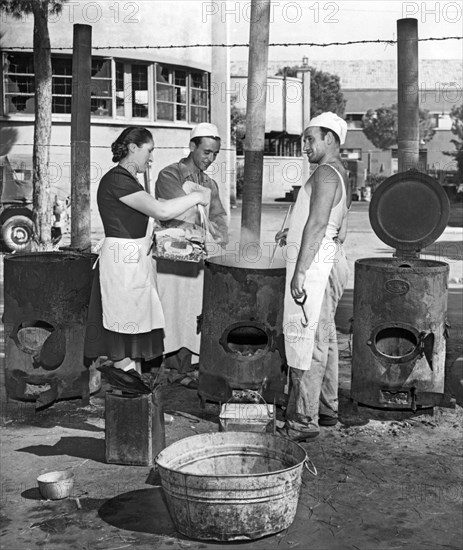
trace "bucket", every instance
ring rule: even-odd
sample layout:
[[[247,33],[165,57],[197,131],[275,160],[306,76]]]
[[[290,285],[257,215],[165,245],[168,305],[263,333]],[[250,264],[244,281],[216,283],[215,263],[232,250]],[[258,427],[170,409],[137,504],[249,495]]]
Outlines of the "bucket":
[[[40,493],[44,499],[51,500],[57,500],[69,497],[74,485],[74,474],[69,471],[55,471],[40,475],[37,479],[37,481]]]
[[[182,534],[194,539],[209,539],[221,541],[246,540],[255,539],[282,531],[290,526],[295,517],[300,489],[303,467],[309,460],[303,447],[291,440],[269,434],[246,432],[217,432],[197,435],[180,440],[166,448],[155,458],[170,514],[176,529]]]

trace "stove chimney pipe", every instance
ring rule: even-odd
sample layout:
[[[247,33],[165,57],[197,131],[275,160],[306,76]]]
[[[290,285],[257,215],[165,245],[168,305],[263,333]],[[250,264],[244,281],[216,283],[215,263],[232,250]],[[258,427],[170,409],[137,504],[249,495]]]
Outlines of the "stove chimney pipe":
[[[268,54],[270,14],[270,6],[271,0],[251,0],[250,38],[248,76],[245,150],[244,177],[240,246],[253,243],[259,246],[261,227],[263,164],[265,137],[266,104],[267,86]]]
[[[397,20],[397,32],[398,86],[398,172],[405,172],[411,169],[418,170],[419,162],[419,96],[418,73],[418,40],[417,19],[411,18]]]
[[[91,25],[75,24],[73,30],[73,59],[72,82],[71,123],[71,249],[89,252],[91,247],[90,191],[90,173],[91,93],[91,69],[92,29]]]

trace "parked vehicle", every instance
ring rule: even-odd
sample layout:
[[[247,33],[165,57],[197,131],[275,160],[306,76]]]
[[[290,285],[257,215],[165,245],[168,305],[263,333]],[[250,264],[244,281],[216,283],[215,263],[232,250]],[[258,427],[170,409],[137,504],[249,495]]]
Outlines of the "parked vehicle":
[[[27,163],[20,163],[17,167],[5,156],[0,158],[0,234],[4,249],[11,252],[28,250],[32,241],[34,228],[32,217],[32,197],[33,193],[32,178],[32,169],[27,167]],[[56,244],[61,240],[63,223],[67,208],[69,204],[67,200],[60,200],[56,196],[53,208],[52,244]]]

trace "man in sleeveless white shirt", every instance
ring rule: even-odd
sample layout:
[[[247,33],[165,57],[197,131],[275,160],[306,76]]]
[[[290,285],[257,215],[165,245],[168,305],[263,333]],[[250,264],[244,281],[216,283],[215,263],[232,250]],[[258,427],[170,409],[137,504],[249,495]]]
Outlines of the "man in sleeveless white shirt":
[[[303,441],[317,436],[320,430],[319,425],[330,426],[337,424],[338,400],[338,354],[334,316],[338,304],[348,280],[348,265],[342,246],[347,231],[347,213],[351,200],[347,174],[341,159],[340,145],[344,142],[347,130],[346,122],[334,113],[326,112],[312,119],[304,132],[304,149],[310,163],[318,165],[299,194],[293,212],[289,228],[276,235],[277,241],[283,239],[287,246],[287,266],[284,319],[285,348],[290,374],[289,398],[283,435],[297,441]],[[297,256],[289,252],[297,249]]]

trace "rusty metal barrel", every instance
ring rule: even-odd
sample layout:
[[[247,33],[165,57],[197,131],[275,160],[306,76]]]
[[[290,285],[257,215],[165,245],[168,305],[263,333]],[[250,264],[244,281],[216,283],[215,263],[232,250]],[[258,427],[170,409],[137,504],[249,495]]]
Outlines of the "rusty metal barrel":
[[[365,258],[355,262],[353,349],[351,389],[351,398],[360,404],[387,409],[416,409],[431,407],[440,403],[444,392],[446,338],[447,334],[446,317],[449,266],[445,262],[419,258],[420,251],[437,239],[446,227],[449,214],[448,198],[438,182],[426,175],[415,171],[390,177],[375,191],[369,210],[372,227],[382,241],[396,248],[395,258]]]
[[[444,393],[446,326],[446,309],[449,266],[443,262],[428,260],[411,260],[380,258],[367,258],[356,261],[354,288],[359,289],[354,296],[354,326],[353,353],[355,364],[352,374],[352,393],[356,400],[366,405],[394,408],[409,408],[415,405],[432,406],[435,402],[428,393]]]
[[[256,390],[269,402],[283,403],[286,399],[284,392],[286,380],[283,329],[283,307],[286,269],[283,260],[276,260],[270,266],[270,258],[261,257],[252,262],[242,257],[236,258],[216,257],[206,260],[204,286],[199,369],[199,396],[204,400],[224,402],[232,396],[234,390]]]
[[[88,394],[99,389],[100,377],[95,365],[85,366],[83,356],[85,329],[92,279],[92,265],[96,258],[95,254],[72,252],[43,252],[11,255],[4,259],[4,310],[6,373],[6,390],[9,398],[36,401],[38,406],[49,404],[57,399],[75,397],[88,398]]]

